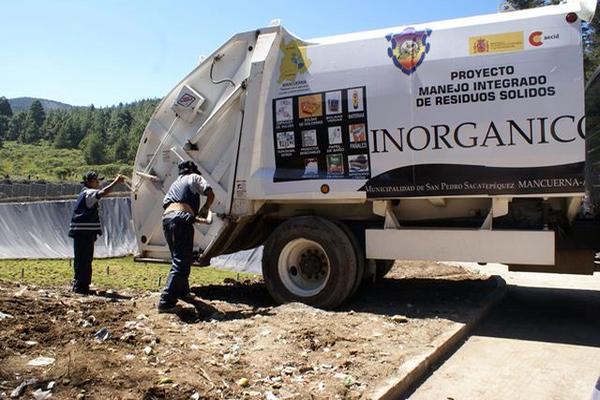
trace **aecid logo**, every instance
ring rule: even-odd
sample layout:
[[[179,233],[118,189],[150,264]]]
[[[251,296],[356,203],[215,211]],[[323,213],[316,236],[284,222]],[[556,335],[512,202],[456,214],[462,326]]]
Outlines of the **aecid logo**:
[[[536,32],[532,32],[529,36],[529,43],[531,46],[538,47],[542,46],[546,41],[561,39],[559,33],[555,33],[550,35],[546,35],[541,31],[534,31]]]
[[[537,31],[532,33],[531,33],[529,37],[529,42],[532,46],[537,47],[541,46],[543,45],[542,36],[543,33],[541,31]]]
[[[386,36],[390,46],[388,49],[388,55],[392,60],[395,66],[402,70],[405,74],[409,75],[416,71],[417,67],[421,65],[430,49],[430,44],[426,42],[432,32],[429,28],[421,31],[417,31],[412,28],[408,28],[398,34],[390,34]]]

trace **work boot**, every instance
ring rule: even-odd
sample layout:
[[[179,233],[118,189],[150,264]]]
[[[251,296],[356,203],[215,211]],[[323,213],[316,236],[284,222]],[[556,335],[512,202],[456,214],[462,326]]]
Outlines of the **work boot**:
[[[179,297],[179,299],[189,304],[193,305],[196,309],[199,315],[216,319],[221,319],[225,316],[221,311],[204,300],[190,292],[183,296]]]
[[[171,314],[175,314],[178,310],[178,308],[176,304],[171,305],[158,303],[160,304],[157,305],[157,310],[159,314],[169,313]]]
[[[97,292],[88,288],[83,289],[81,288],[73,288],[72,290],[74,293],[86,296],[89,295],[95,295],[96,293]]]

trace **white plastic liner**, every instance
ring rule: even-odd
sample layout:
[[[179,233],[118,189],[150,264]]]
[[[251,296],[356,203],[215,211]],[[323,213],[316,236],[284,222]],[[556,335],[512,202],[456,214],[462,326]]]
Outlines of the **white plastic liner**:
[[[262,264],[263,246],[261,246],[256,248],[235,253],[221,256],[211,259],[211,265],[218,268],[241,272],[252,273],[262,275]]]
[[[75,200],[65,201],[53,201],[0,204],[0,259],[28,259],[73,258],[73,241],[67,235]],[[100,212],[103,234],[96,240],[94,258],[118,257],[137,253],[138,248],[131,222],[130,198],[126,197],[106,198],[100,201]],[[261,274],[262,247],[213,258],[210,263],[218,268],[241,272]]]
[[[73,209],[75,205],[75,200],[61,201],[0,204],[0,259],[13,259],[32,258],[36,259],[53,258],[73,258],[73,240],[67,236]],[[100,214],[102,225],[103,235],[98,237],[95,247],[94,256],[99,258],[125,256],[137,252],[137,245],[131,223],[130,198],[105,198],[100,201]]]

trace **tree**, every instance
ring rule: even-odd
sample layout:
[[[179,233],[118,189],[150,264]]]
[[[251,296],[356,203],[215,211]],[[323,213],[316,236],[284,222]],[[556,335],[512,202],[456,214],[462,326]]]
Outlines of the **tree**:
[[[149,117],[143,122],[138,121],[134,124],[131,129],[129,136],[129,151],[128,158],[129,162],[133,164],[141,138],[145,129],[145,126],[148,121]]]
[[[532,8],[534,8],[546,5],[546,0],[508,0],[507,3],[517,10],[527,9]]]
[[[98,133],[93,133],[87,138],[83,152],[84,158],[87,164],[93,165],[102,164],[106,162],[106,153],[105,144],[100,134]]]
[[[128,131],[133,121],[133,118],[130,111],[127,109],[121,109],[118,111],[113,113],[111,117],[110,129],[113,133],[121,131],[124,129]]]
[[[13,116],[10,120],[8,134],[7,140],[16,140],[20,137],[25,126],[25,120],[28,113],[20,112]]]
[[[0,140],[8,139],[9,133],[8,131],[9,129],[10,118],[8,116],[4,115],[0,115]]]
[[[19,142],[27,144],[32,144],[37,142],[43,137],[41,125],[38,126],[36,121],[31,113],[27,113],[25,120],[24,129],[22,129],[20,134],[18,138]]]
[[[42,128],[46,117],[44,110],[39,99],[32,102],[26,117],[24,127],[19,134],[18,139],[20,142],[29,144],[38,142],[44,136]]]
[[[128,162],[129,144],[126,135],[120,135],[116,140],[113,146],[113,158],[115,162],[125,163]]]
[[[596,18],[588,23],[584,23],[582,26],[582,36],[584,51],[584,68],[586,75],[588,79],[600,64],[600,49],[598,45],[600,42],[600,21]]]
[[[539,7],[548,5],[552,5],[559,4],[561,0],[507,0],[506,2],[510,5],[517,10],[519,10]]]
[[[31,119],[40,130],[42,126],[46,117],[44,109],[40,101],[38,100],[34,100],[36,101],[33,101],[29,109],[29,115]]]
[[[13,116],[13,112],[9,102],[7,98],[3,96],[1,97],[0,98],[0,116],[12,117]]]
[[[53,143],[54,147],[59,148],[77,148],[81,141],[81,133],[76,123],[74,122],[72,117],[68,115],[63,120],[58,129],[54,138]]]

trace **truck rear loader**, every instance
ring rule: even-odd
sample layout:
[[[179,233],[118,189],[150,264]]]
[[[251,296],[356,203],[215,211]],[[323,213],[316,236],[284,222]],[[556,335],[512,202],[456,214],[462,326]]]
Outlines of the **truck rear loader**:
[[[513,269],[593,274],[595,250],[599,248],[597,222],[581,211],[584,198],[589,209],[597,202],[599,143],[598,135],[589,135],[587,154],[582,41],[582,22],[593,18],[596,1],[583,0],[529,10],[502,13],[306,40],[298,39],[279,24],[235,35],[197,66],[161,102],[144,131],[135,160],[132,197],[132,212],[141,258],[167,261],[170,257],[161,226],[161,200],[177,175],[177,163],[192,159],[215,192],[210,224],[195,225],[195,255],[203,259],[264,245],[262,268],[267,290],[278,302],[299,301],[325,308],[337,306],[352,295],[363,281],[386,273],[395,259],[508,263]]]

